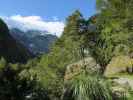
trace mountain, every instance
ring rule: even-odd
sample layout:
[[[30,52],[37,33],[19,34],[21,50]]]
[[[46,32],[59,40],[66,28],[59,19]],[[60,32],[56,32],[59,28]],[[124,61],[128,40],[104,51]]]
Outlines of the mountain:
[[[18,41],[13,38],[10,34],[9,30],[7,26],[3,21],[3,20],[0,19],[0,57],[4,57],[6,60],[6,61],[14,63],[18,62],[22,62],[23,63],[27,61],[29,59],[33,57],[33,54]]]
[[[22,30],[17,28],[14,28],[10,29],[10,32],[13,37],[17,40],[19,41],[26,47],[34,54],[36,55],[39,54],[44,53],[48,53],[49,51],[50,46],[52,45],[57,38],[57,37],[58,36],[49,34],[47,33],[49,32],[45,31],[30,30],[23,32],[25,31],[20,31]]]

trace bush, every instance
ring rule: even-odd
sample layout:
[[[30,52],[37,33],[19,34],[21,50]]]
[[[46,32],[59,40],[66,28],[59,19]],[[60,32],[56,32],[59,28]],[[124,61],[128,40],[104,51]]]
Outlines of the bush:
[[[107,84],[107,82],[103,79],[96,76],[88,75],[84,73],[80,74],[79,76],[77,76],[69,82],[68,81],[68,86],[64,94],[64,96],[63,100],[112,100],[112,96],[111,91],[109,88],[109,84]],[[68,97],[70,98],[67,98]]]

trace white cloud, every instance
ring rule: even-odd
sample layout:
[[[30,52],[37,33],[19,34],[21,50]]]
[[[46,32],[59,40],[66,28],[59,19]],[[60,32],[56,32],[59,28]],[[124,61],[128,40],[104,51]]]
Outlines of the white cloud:
[[[18,28],[24,31],[31,30],[31,29],[43,31],[47,31],[52,34],[57,34],[55,35],[60,36],[62,33],[64,29],[64,25],[65,26],[63,22],[56,19],[59,19],[55,17],[54,16],[54,21],[47,21],[43,20],[40,16],[28,16],[14,15],[15,16],[11,16],[7,17],[3,16],[2,17],[8,25],[10,28]]]

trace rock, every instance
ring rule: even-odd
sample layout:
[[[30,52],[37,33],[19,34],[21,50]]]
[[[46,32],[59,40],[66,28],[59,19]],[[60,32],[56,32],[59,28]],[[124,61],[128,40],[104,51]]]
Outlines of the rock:
[[[108,64],[104,73],[105,76],[107,77],[111,75],[123,72],[128,72],[129,68],[131,72],[131,70],[133,65],[133,59],[129,58],[131,57],[125,56],[118,56],[113,58],[112,58],[111,62]]]
[[[112,80],[119,85],[129,89],[133,90],[133,79],[125,78],[121,77],[117,79]]]
[[[128,93],[124,88],[117,86],[113,87],[112,86],[113,99],[114,100],[120,100],[120,98],[122,98],[126,97],[128,94]],[[122,99],[122,100],[123,100],[124,99]]]
[[[75,63],[68,65],[66,71],[64,79],[67,80],[68,80],[75,76],[79,74],[83,71],[85,70],[89,72],[90,72],[94,73],[92,72],[99,73],[100,71],[100,67],[92,57],[88,57],[88,58],[83,59],[85,60],[81,60]]]
[[[128,97],[132,98],[131,92],[132,94],[133,90],[133,80],[129,78],[124,77],[120,77],[116,79],[114,79],[112,80],[113,84],[112,89],[113,96],[115,99],[113,100],[118,100],[120,98],[124,98]]]

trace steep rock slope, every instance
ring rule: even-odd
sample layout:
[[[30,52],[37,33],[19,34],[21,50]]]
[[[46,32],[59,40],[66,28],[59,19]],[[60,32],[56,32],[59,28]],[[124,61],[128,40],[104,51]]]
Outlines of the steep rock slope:
[[[29,58],[33,57],[32,53],[30,52],[29,51],[29,50],[25,48],[22,44],[17,41],[9,34],[9,30],[7,26],[3,21],[3,20],[0,19],[0,57],[4,57],[8,62],[16,63],[14,62],[22,62],[22,63],[26,62]]]

